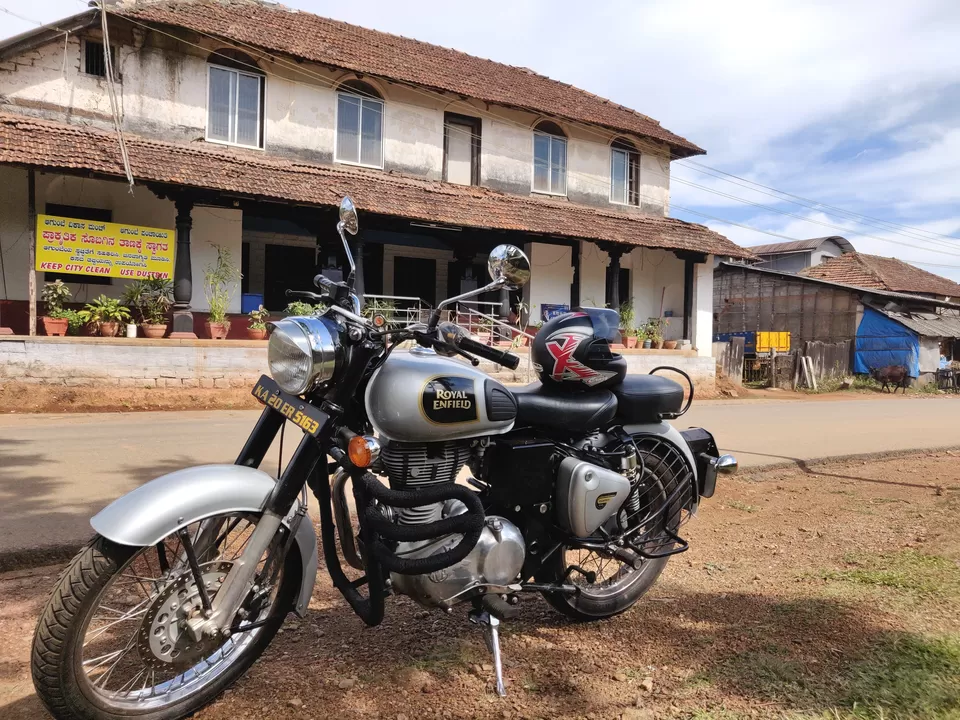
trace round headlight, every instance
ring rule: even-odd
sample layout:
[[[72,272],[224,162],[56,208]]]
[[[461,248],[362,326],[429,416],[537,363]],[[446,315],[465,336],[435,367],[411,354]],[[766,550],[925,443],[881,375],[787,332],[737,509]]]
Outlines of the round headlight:
[[[289,317],[273,323],[268,346],[268,362],[270,374],[282,390],[291,394],[300,395],[322,383],[330,381],[336,370],[339,345],[339,336],[336,324],[329,319],[318,317]]]

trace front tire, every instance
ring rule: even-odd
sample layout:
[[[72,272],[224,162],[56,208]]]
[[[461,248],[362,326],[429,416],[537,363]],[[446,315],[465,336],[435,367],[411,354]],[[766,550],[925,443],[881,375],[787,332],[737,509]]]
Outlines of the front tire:
[[[108,674],[113,672],[115,666],[136,663],[135,656],[145,654],[140,617],[146,618],[153,604],[170,592],[173,583],[146,583],[145,598],[134,608],[147,607],[126,619],[111,620],[101,634],[107,633],[111,625],[123,626],[122,632],[135,632],[123,649],[91,660],[84,660],[84,649],[89,627],[104,598],[110,599],[109,593],[136,593],[141,591],[118,589],[119,580],[137,558],[155,549],[119,545],[97,535],[74,559],[62,574],[40,617],[34,638],[31,666],[34,683],[38,696],[56,720],[176,720],[188,716],[213,700],[244,673],[269,645],[293,603],[296,573],[283,571],[274,599],[260,616],[269,622],[253,630],[236,633],[218,648],[223,666],[216,672],[196,671],[200,664],[182,674],[180,695],[174,694],[176,678],[169,681],[169,701],[160,695],[151,696],[138,692],[134,702],[124,702],[140,684],[139,675],[132,685],[112,698],[106,691],[108,680],[98,689],[103,673],[92,679],[89,674],[112,660]],[[158,660],[152,659],[153,664],[144,677],[144,688],[152,678],[156,682]],[[186,678],[189,672],[197,674],[189,683]],[[198,662],[210,664],[213,655]],[[150,685],[150,689],[156,694],[158,686]],[[232,642],[237,655],[227,646]]]

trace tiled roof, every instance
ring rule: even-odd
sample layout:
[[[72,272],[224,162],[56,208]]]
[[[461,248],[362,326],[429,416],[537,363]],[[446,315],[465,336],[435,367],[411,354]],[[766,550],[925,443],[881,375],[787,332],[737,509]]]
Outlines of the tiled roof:
[[[624,244],[747,258],[751,253],[704,226],[660,216],[622,213],[555,200],[505,194],[486,188],[440,183],[388,172],[338,166],[314,165],[267,157],[261,153],[204,144],[182,145],[124,134],[133,172],[139,182],[165,183],[218,191],[239,197],[313,205],[336,205],[343,194],[351,194],[361,211],[464,227],[517,231],[554,236],[610,241]],[[16,115],[0,114],[0,162],[56,170],[90,171],[107,176],[123,177],[117,139],[113,133]]]
[[[827,236],[818,238],[750,246],[750,250],[758,255],[765,255],[786,254],[816,250],[827,241],[833,241],[846,252],[855,252],[851,242],[840,236]]]
[[[353,25],[276,5],[247,0],[164,0],[108,6],[108,11],[139,22],[181,27],[272,52],[349,70],[565,119],[643,136],[668,144],[676,159],[705,153],[697,145],[663,128],[656,120],[591,93],[522,68],[472,56],[459,51]]]
[[[898,259],[857,253],[849,253],[828,260],[819,265],[801,271],[801,275],[867,288],[875,288],[904,293],[923,293],[960,299],[960,285],[948,279],[923,270]]]

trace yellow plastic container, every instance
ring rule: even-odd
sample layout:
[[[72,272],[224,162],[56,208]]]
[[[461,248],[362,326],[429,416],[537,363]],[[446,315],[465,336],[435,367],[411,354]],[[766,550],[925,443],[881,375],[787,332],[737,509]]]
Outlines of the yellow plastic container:
[[[790,353],[791,335],[790,331],[759,331],[756,335],[756,353],[768,353],[774,348],[779,353]]]

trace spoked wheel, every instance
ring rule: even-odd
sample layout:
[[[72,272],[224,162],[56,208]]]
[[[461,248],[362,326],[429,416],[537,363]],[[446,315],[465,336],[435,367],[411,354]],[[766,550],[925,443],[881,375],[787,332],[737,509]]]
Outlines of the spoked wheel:
[[[173,533],[155,546],[139,548],[118,545],[98,536],[79,553],[62,575],[41,616],[34,639],[32,670],[37,693],[57,720],[173,720],[187,716],[215,698],[253,663],[272,639],[292,604],[295,575],[266,561],[270,551],[259,562],[256,592],[251,593],[233,624],[234,630],[228,637],[220,635],[195,640],[186,628],[186,621],[202,613],[200,593],[179,535]],[[211,517],[185,528],[195,549],[203,583],[211,599],[245,547],[258,520],[258,515],[242,514]]]
[[[653,586],[667,564],[676,536],[663,531],[667,528],[674,533],[687,513],[686,507],[690,499],[690,473],[686,462],[675,448],[656,438],[638,436],[636,443],[643,462],[643,471],[637,492],[624,505],[617,517],[611,518],[604,527],[608,536],[614,536],[628,528],[633,528],[634,537],[650,538],[640,544],[646,554],[665,556],[645,558],[635,553],[632,563],[608,554],[571,545],[560,547],[547,561],[536,577],[541,582],[562,582],[578,586],[579,594],[543,593],[548,603],[563,614],[580,621],[597,620],[614,616],[629,609]],[[603,535],[599,533],[591,541],[603,542]]]

